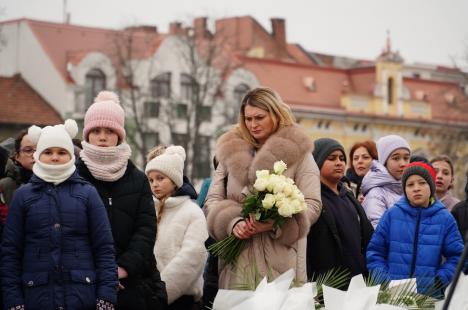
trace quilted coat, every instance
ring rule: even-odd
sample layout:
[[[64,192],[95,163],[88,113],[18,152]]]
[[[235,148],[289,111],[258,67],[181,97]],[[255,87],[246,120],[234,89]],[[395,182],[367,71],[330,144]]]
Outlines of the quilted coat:
[[[116,303],[117,267],[111,230],[105,209],[94,187],[83,179],[75,172],[68,180],[56,186],[33,175],[29,184],[18,189],[12,202],[3,235],[2,254],[2,284],[5,308],[24,304],[26,309],[96,309],[96,298]]]
[[[367,250],[367,265],[370,272],[377,272],[388,279],[402,279],[416,277],[418,282],[418,291],[423,292],[427,291],[437,276],[444,286],[450,282],[453,276],[460,256],[463,250],[463,243],[454,218],[440,201],[436,201],[427,208],[412,207],[406,197],[402,197],[397,203],[384,214],[372,237]]]

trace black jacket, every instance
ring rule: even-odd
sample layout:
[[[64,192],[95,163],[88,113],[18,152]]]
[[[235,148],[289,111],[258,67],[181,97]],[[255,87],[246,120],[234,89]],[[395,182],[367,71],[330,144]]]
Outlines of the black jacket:
[[[322,195],[322,210],[321,215],[316,223],[311,228],[307,238],[307,274],[309,279],[315,277],[332,269],[344,268],[345,264],[343,252],[343,245],[338,230],[335,217],[329,208],[333,201],[326,195]],[[366,254],[366,249],[373,232],[373,228],[368,220],[364,210],[356,199],[351,191],[347,191],[345,196],[353,205],[359,217],[361,237],[361,253],[365,259]]]
[[[462,237],[465,243],[467,241],[466,238],[465,240],[468,229],[468,199],[466,200],[461,201],[454,206],[451,212],[454,217],[456,221]]]
[[[153,251],[156,237],[156,217],[153,199],[148,180],[144,173],[137,168],[130,160],[125,173],[119,180],[112,182],[106,182],[95,179],[82,160],[78,159],[76,164],[79,174],[95,186],[107,210],[112,230],[116,251],[117,264],[128,272],[128,278],[120,280],[125,289],[119,292],[118,301],[119,305],[123,303],[128,304],[128,309],[135,308],[146,307],[139,303],[146,296],[141,296],[142,290],[140,286],[145,282],[145,278],[153,277],[160,278],[157,270]],[[127,306],[121,306],[117,308],[126,310]],[[125,302],[123,299],[121,295],[125,295]]]

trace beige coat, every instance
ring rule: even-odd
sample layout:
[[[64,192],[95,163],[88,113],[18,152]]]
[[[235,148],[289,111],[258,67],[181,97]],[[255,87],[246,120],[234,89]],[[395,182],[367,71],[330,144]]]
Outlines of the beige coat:
[[[266,232],[259,234],[248,240],[239,258],[235,267],[227,266],[220,261],[220,269],[219,284],[220,288],[231,288],[237,284],[251,283],[242,277],[251,273],[254,262],[262,276],[271,274],[274,278],[291,268],[295,269],[297,281],[306,281],[306,239],[310,226],[317,221],[321,211],[319,170],[312,156],[313,143],[298,126],[290,126],[281,129],[267,139],[264,145],[255,153],[253,147],[240,137],[235,128],[219,138],[217,145],[216,157],[220,163],[215,173],[205,204],[205,211],[207,218],[208,229],[211,236],[218,241],[230,235],[235,224],[240,220],[241,205],[246,195],[250,193],[256,178],[256,171],[264,169],[272,170],[275,161],[282,160],[287,164],[288,168],[283,174],[293,179],[304,195],[309,209],[286,220],[282,228],[272,232]],[[227,175],[227,190],[224,184]]]

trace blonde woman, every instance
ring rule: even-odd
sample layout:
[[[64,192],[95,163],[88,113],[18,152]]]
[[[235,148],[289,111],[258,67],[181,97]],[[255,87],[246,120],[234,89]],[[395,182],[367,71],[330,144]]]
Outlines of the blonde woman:
[[[310,227],[319,217],[321,209],[319,171],[311,153],[313,149],[313,142],[296,123],[289,108],[272,89],[261,87],[252,90],[245,95],[241,104],[239,121],[237,126],[219,138],[216,149],[216,157],[219,162],[204,206],[210,235],[218,241],[232,234],[237,238],[248,240],[238,259],[236,266],[225,265],[220,260],[219,288],[229,288],[246,281],[244,277],[254,263],[262,276],[270,275],[274,278],[291,268],[295,269],[297,281],[306,281],[306,237]],[[282,160],[289,166],[284,175],[293,179],[304,195],[308,207],[306,211],[289,218],[280,229],[274,230],[272,223],[264,223],[243,219],[240,214],[243,200],[252,190],[257,170],[272,169],[274,162]]]

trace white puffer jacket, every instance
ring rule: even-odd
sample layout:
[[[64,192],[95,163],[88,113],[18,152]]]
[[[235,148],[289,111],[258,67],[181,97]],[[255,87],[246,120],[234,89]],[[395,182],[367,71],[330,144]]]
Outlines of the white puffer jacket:
[[[157,261],[157,266],[163,280],[166,284],[169,304],[184,295],[189,295],[194,296],[195,300],[199,300],[202,295],[203,287],[203,273],[204,267],[207,257],[207,253],[204,242],[208,237],[207,225],[205,217],[199,206],[190,200],[189,196],[182,196],[178,197],[171,197],[166,200],[161,220],[157,227],[157,237],[154,250]],[[158,209],[159,201],[155,202],[156,210]]]

